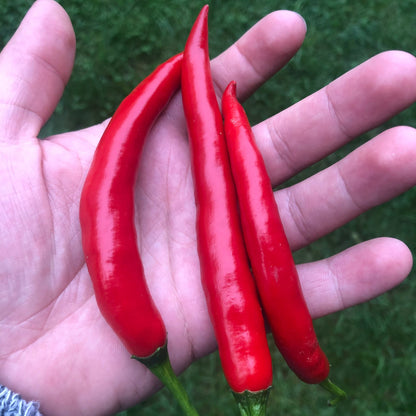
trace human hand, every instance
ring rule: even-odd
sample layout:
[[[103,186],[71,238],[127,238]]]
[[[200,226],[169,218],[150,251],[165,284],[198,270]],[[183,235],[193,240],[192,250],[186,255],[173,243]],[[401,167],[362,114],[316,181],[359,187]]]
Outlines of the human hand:
[[[37,135],[57,104],[72,68],[75,49],[73,29],[67,16],[58,4],[50,0],[42,0],[34,3],[19,30],[0,56],[0,126],[1,156],[0,215],[2,219],[0,285],[0,381],[29,399],[40,400],[45,415],[109,415],[130,406],[154,392],[159,384],[145,368],[131,358],[98,312],[82,252],[78,214],[80,193],[94,150],[107,122],[81,131],[57,135],[40,142]],[[199,266],[195,240],[195,210],[184,116],[179,93],[148,137],[139,172],[136,194],[139,245],[150,289],[165,321],[168,331],[170,355],[175,368],[180,372],[196,358],[207,354],[216,347],[199,279]],[[416,98],[416,58],[401,52],[390,52],[375,57],[311,96],[255,127],[254,132],[274,185],[280,184],[297,172],[332,152],[361,133],[372,128],[413,103]],[[276,196],[289,240],[295,251],[344,224],[357,215],[404,192],[416,184],[415,130],[398,126],[379,135],[330,168],[300,183],[277,192]],[[307,304],[315,318],[365,301],[393,287],[406,277],[411,267],[411,255],[404,243],[388,238],[365,242],[328,259],[298,266]],[[232,78],[238,82],[241,100],[250,95],[291,58],[303,41],[306,26],[297,14],[280,11],[267,16],[230,48],[213,61],[213,74],[219,94]]]

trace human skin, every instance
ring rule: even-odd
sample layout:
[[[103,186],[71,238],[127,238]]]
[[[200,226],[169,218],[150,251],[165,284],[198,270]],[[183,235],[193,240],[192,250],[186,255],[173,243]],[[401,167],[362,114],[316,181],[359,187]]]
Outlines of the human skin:
[[[161,385],[140,363],[134,362],[99,313],[82,252],[78,214],[80,193],[97,143],[108,121],[83,130],[56,135],[39,142],[37,135],[56,107],[71,73],[75,52],[75,37],[71,23],[63,8],[51,0],[38,0],[32,6],[15,35],[0,55],[0,221],[2,228],[0,235],[0,382],[20,393],[28,400],[39,399],[44,415],[111,415],[144,399],[156,391]],[[200,282],[195,230],[195,210],[188,144],[180,94],[179,93],[149,135],[138,176],[136,192],[138,242],[150,290],[165,321],[168,332],[170,354],[175,370],[182,371],[196,359],[213,351],[216,346]],[[315,93],[254,127],[254,133],[273,185],[279,185],[298,172],[336,150],[365,131],[377,126],[416,101],[416,58],[404,52],[390,51],[373,57]],[[412,127],[400,126],[385,131],[358,148],[334,165],[295,185],[281,189],[275,195],[292,250],[304,247],[369,209],[397,196],[416,185],[416,132]],[[396,286],[409,274],[412,266],[412,254],[402,242],[391,238],[378,238],[354,246],[329,258],[297,266],[308,309],[315,318],[364,302]],[[288,62],[302,44],[306,31],[304,20],[294,12],[278,11],[266,16],[211,63],[218,96],[231,79],[239,84],[239,99],[244,100]]]

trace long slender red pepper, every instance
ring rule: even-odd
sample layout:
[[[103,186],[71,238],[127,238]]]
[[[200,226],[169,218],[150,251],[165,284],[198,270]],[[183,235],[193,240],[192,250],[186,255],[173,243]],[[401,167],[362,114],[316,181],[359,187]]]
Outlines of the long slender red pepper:
[[[191,149],[191,161],[197,211],[196,227],[201,276],[211,319],[217,339],[220,357],[225,377],[234,393],[242,415],[264,415],[269,389],[272,383],[272,368],[262,313],[253,279],[249,267],[238,216],[236,196],[224,138],[222,117],[212,83],[208,46],[208,8],[206,4],[199,14],[190,33],[184,51],[182,78],[182,96]]]
[[[314,330],[312,320],[303,296],[291,250],[282,224],[274,197],[270,180],[261,155],[256,146],[251,128],[245,112],[236,95],[236,82],[231,82],[223,93],[222,106],[226,139],[234,180],[236,187],[245,242],[263,307],[273,334],[275,342],[289,366],[302,381],[309,383],[320,383],[339,398],[345,397],[345,393],[328,380],[329,364],[326,356],[320,347]]]
[[[180,86],[183,55],[179,53],[158,67],[125,98],[115,112],[98,145],[82,191],[80,206],[80,219],[82,234],[82,242],[86,261],[93,284],[97,303],[103,316],[131,354],[150,368],[175,395],[187,415],[197,415],[175,375],[170,364],[167,351],[167,336],[165,326],[148,290],[137,245],[137,239],[134,221],[134,187],[137,170],[145,139],[155,120]]]

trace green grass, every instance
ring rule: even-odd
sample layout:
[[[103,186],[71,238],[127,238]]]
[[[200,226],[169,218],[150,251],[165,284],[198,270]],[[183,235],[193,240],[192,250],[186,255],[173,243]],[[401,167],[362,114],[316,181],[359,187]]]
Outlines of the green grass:
[[[371,302],[316,320],[316,329],[322,344],[333,365],[333,379],[349,393],[349,399],[335,409],[326,407],[327,394],[317,387],[303,384],[292,375],[274,349],[275,375],[276,380],[269,404],[269,414],[290,416],[317,415],[403,416],[416,414],[416,396],[413,390],[416,374],[416,309],[414,305],[416,284],[414,271],[401,286]],[[374,0],[370,2],[339,0],[295,1],[283,0],[279,2],[263,0],[259,6],[250,1],[210,0],[210,47],[212,56],[218,54],[264,15],[278,8],[295,10],[302,14],[308,25],[307,38],[297,56],[279,73],[245,103],[251,122],[256,123],[301,99],[376,53],[391,49],[400,49],[416,54],[416,0]],[[160,62],[183,48],[188,32],[203,2],[190,2],[186,0],[108,1],[61,0],[70,15],[77,35],[77,56],[73,76],[56,112],[44,130],[43,134],[81,128],[101,121],[110,116],[123,97]],[[360,241],[384,235],[402,239],[416,253],[416,193],[414,189],[400,197],[359,217],[340,229],[295,254],[298,262],[313,261],[336,253]],[[236,408],[221,371],[217,354],[213,354],[193,364],[181,377],[196,406],[205,416],[236,415]],[[127,416],[179,415],[180,411],[164,389],[147,401],[128,411],[118,414]],[[4,45],[32,1],[8,0],[0,4],[0,42]],[[364,135],[310,169],[300,174],[296,180],[332,163],[382,129],[377,129]],[[416,109],[415,105],[385,124],[383,128],[401,124],[416,125]]]

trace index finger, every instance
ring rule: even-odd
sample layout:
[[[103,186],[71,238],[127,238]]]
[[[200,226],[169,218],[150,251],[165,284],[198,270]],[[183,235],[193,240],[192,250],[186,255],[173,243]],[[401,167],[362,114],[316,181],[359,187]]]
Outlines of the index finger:
[[[295,54],[303,42],[306,31],[306,23],[300,15],[294,12],[285,10],[279,10],[269,14],[259,21],[231,46],[212,61],[211,68],[213,80],[216,85],[219,96],[232,79],[238,83],[238,93],[239,99],[244,100],[288,62]]]

